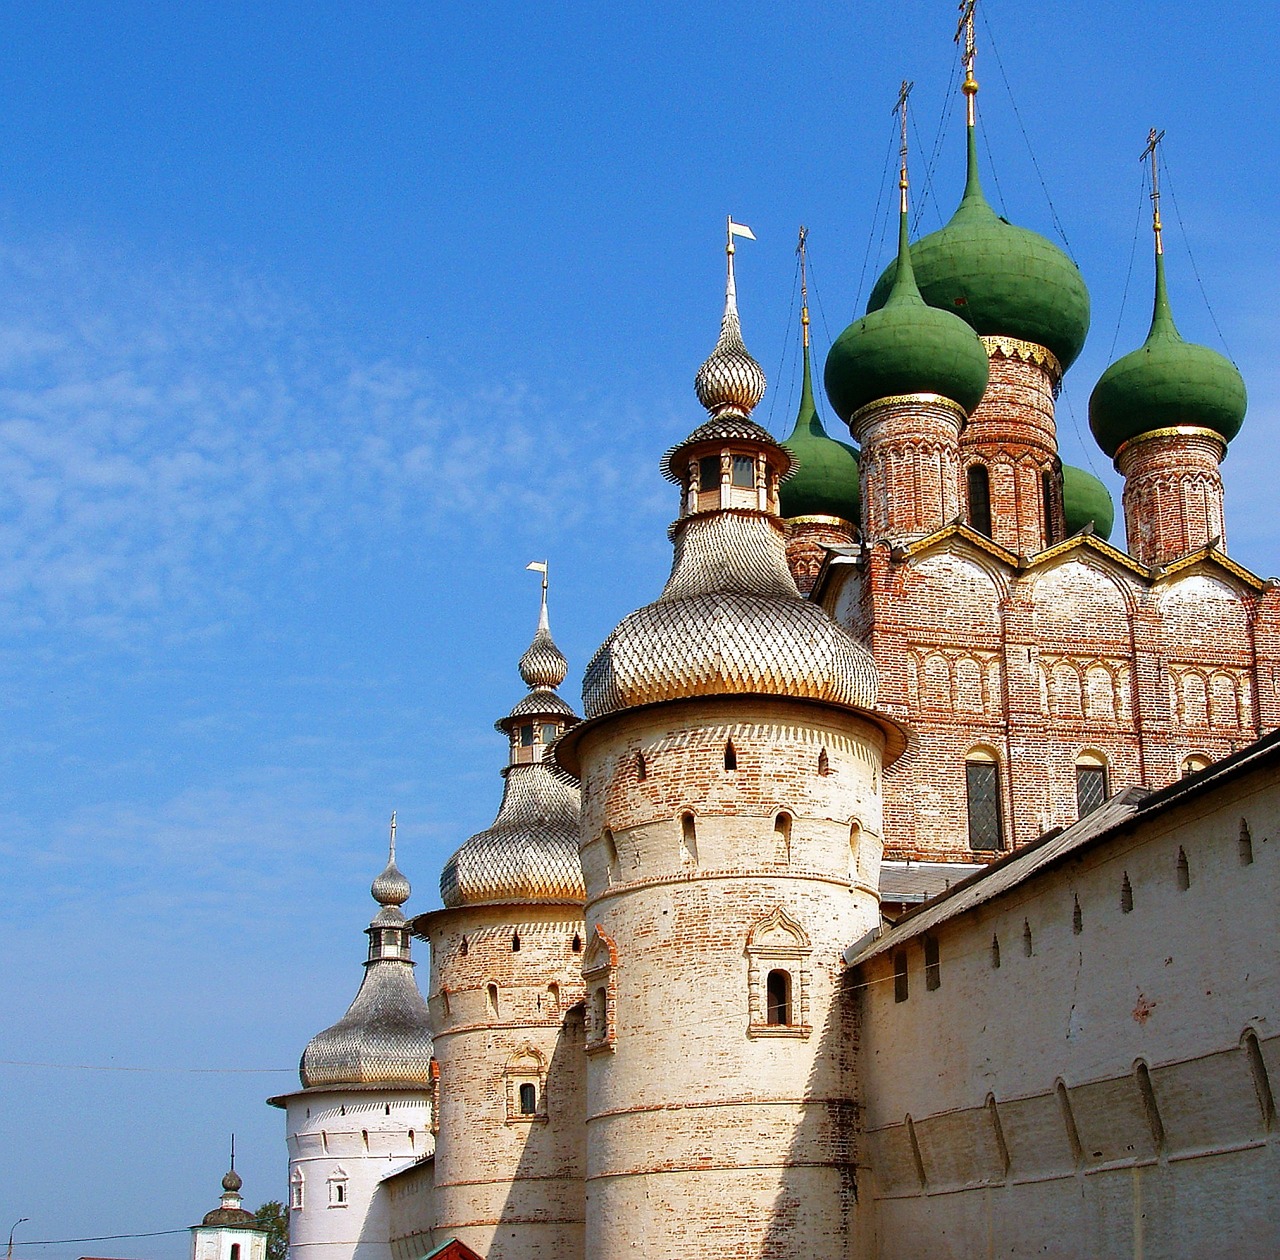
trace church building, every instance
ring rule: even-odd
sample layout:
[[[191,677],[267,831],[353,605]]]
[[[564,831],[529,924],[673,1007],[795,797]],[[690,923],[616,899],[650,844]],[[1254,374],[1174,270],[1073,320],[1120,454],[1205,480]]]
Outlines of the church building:
[[[569,669],[550,633],[545,575],[539,624],[518,666],[525,692],[497,725],[509,747],[498,816],[450,857],[439,882],[443,908],[405,918],[409,886],[392,857],[376,881],[364,982],[345,1017],[306,1046],[299,1090],[273,1101],[287,1112],[293,1260],[416,1260],[435,1253],[501,1260],[576,1260],[1052,1256],[1280,1255],[1280,952],[1280,594],[1228,556],[1221,462],[1246,413],[1245,385],[1229,360],[1177,333],[1162,245],[1155,142],[1153,318],[1146,342],[1105,371],[1089,401],[1092,434],[1123,477],[1124,549],[1109,540],[1114,512],[1103,484],[1059,459],[1054,402],[1089,328],[1089,295],[1077,266],[1047,239],[997,216],[979,183],[971,5],[965,63],[968,176],[956,213],[941,230],[909,242],[905,100],[898,254],[824,363],[824,389],[852,444],[828,436],[815,409],[805,301],[801,409],[785,441],[753,420],[766,380],[743,340],[734,267],[742,226],[728,221],[726,298],[718,341],[694,381],[705,416],[660,460],[675,510],[672,571],[659,597],[623,618],[585,667],[581,717],[558,690]],[[412,937],[430,947],[429,977],[414,981]]]

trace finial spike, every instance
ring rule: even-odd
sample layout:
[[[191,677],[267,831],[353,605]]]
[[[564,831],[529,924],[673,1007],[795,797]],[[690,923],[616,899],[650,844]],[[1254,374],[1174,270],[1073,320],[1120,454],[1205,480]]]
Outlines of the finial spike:
[[[233,1172],[235,1168],[235,1136],[232,1132],[230,1143],[230,1168]]]
[[[908,209],[907,197],[908,183],[907,161],[908,157],[908,100],[914,84],[904,79],[901,84],[894,110],[900,117],[900,213],[906,214]]]
[[[397,819],[397,811],[393,810],[390,817],[389,852],[389,864],[394,865],[396,858],[396,841]]]
[[[1155,241],[1155,251],[1157,255],[1163,255],[1162,234],[1162,223],[1160,213],[1159,169],[1158,150],[1165,134],[1165,130],[1158,130],[1154,127],[1149,130],[1146,146],[1140,157],[1140,161],[1144,162],[1150,157],[1152,189],[1150,194],[1153,206],[1153,230]]]
[[[967,125],[971,130],[975,125],[975,100],[979,87],[974,74],[974,64],[976,53],[975,18],[976,0],[961,0],[959,5],[960,17],[954,39],[957,43],[964,37],[963,60],[965,71],[965,78],[961,87],[967,99]]]
[[[801,309],[802,339],[806,353],[810,343],[810,321],[807,303],[807,237],[810,230],[802,224],[799,229],[798,240],[796,250],[800,263],[802,304]]]

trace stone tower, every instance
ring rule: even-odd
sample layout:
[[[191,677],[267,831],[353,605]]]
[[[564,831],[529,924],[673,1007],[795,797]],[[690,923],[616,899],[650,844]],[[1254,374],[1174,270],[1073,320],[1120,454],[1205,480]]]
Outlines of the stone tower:
[[[410,885],[395,863],[395,817],[392,818],[389,864],[372,883],[371,894],[381,907],[366,931],[369,941],[363,982],[347,1013],[338,1023],[316,1035],[305,1048],[300,1067],[302,1090],[268,1100],[285,1110],[290,1163],[290,1252],[298,1260],[391,1260],[388,1209],[381,1178],[432,1152],[430,1072],[432,1049],[429,1015],[414,978],[409,929],[401,908],[410,895]]]
[[[683,488],[671,575],[659,600],[623,619],[591,660],[584,681],[585,722],[561,739],[556,755],[583,780],[581,859],[586,886],[587,1134],[586,1258],[621,1260],[642,1237],[649,1254],[705,1258],[844,1254],[854,1215],[853,1051],[848,1004],[840,997],[841,951],[877,924],[881,767],[902,741],[899,729],[875,716],[876,680],[870,653],[799,593],[787,566],[778,487],[793,467],[791,455],[748,417],[764,391],[763,374],[742,343],[734,286],[731,226],[727,299],[719,343],[697,376],[697,393],[711,417],[665,457],[664,474]]]
[[[416,918],[413,929],[431,943],[432,969],[430,996],[438,1071],[438,1131],[435,1160],[435,1240],[457,1237],[489,1260],[529,1260],[581,1256],[583,1243],[583,1024],[582,1013],[583,887],[577,852],[579,797],[577,783],[548,757],[551,744],[579,719],[556,691],[568,669],[548,630],[544,565],[543,603],[536,635],[518,665],[528,692],[496,725],[510,740],[502,803],[492,826],[467,840],[447,862],[441,878],[442,909]]]

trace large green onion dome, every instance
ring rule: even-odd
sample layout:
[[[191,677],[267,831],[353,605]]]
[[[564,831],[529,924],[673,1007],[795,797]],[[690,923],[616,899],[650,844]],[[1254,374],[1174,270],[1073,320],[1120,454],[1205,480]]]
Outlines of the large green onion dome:
[[[803,374],[801,400],[795,427],[783,443],[796,460],[797,470],[779,489],[781,513],[784,517],[813,516],[832,516],[856,523],[860,517],[859,455],[853,447],[828,436],[816,411],[812,391],[809,347],[806,343],[803,349]]]
[[[1145,433],[1186,425],[1211,430],[1228,443],[1240,429],[1247,407],[1246,389],[1239,371],[1227,358],[1207,347],[1184,341],[1175,326],[1167,294],[1163,253],[1157,253],[1154,311],[1149,333],[1143,345],[1111,365],[1096,384],[1089,403],[1090,427],[1100,447],[1112,458],[1122,444]]]
[[[1092,525],[1094,533],[1103,539],[1109,539],[1114,523],[1114,505],[1110,492],[1100,479],[1083,469],[1063,464],[1063,500],[1066,535],[1071,536]]]
[[[830,405],[846,423],[860,408],[882,399],[909,394],[937,394],[959,405],[967,415],[976,407],[986,389],[989,363],[982,342],[960,317],[925,303],[914,277],[912,254],[908,243],[906,210],[900,216],[899,248],[893,285],[882,305],[848,326],[832,346],[825,363],[824,382]]]
[[[941,229],[918,240],[910,249],[919,291],[928,305],[960,315],[979,335],[1012,337],[1046,347],[1066,370],[1082,350],[1090,322],[1090,298],[1077,265],[1048,239],[999,217],[984,197],[979,180],[975,128],[968,127],[968,166],[965,193],[950,221]],[[878,310],[887,304],[895,278],[892,266],[881,275],[868,302],[868,312]]]

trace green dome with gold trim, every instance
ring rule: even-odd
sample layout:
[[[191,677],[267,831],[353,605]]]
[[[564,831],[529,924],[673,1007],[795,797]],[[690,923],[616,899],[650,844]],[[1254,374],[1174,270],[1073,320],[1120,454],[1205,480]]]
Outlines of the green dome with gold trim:
[[[833,516],[856,524],[860,517],[860,488],[859,455],[854,447],[830,437],[826,432],[817,413],[812,392],[809,348],[806,343],[803,350],[803,380],[799,411],[793,431],[782,443],[796,459],[796,471],[779,487],[781,514],[785,517],[810,516]]]
[[[1089,419],[1093,435],[1104,452],[1113,457],[1122,444],[1144,433],[1183,425],[1213,430],[1227,444],[1239,431],[1248,405],[1245,384],[1236,366],[1211,348],[1184,341],[1174,323],[1167,294],[1163,253],[1157,253],[1155,300],[1151,327],[1143,345],[1115,362],[1102,375],[1090,396]]]
[[[955,315],[925,303],[917,286],[907,235],[906,211],[900,217],[899,251],[891,290],[881,307],[866,314],[846,328],[831,347],[824,369],[824,385],[833,410],[847,422],[863,406],[884,398],[910,394],[935,393],[959,405],[967,415],[974,410],[986,390],[989,368],[986,351],[974,331]]]
[[[1047,238],[1002,219],[986,200],[979,182],[975,128],[968,128],[968,171],[964,196],[949,223],[919,240],[911,247],[912,262],[921,295],[929,306],[959,315],[981,336],[1007,336],[1043,346],[1052,352],[1065,371],[1081,351],[1090,325],[1090,297],[1077,265]],[[895,270],[892,265],[880,276],[868,302],[868,313],[885,307],[893,286]]]

